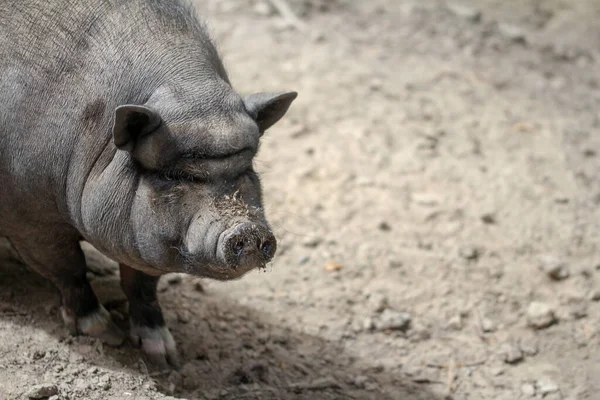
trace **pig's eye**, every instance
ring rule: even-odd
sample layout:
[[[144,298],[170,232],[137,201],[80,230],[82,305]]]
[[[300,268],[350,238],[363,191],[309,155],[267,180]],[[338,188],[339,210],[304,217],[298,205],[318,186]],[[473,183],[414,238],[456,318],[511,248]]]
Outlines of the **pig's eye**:
[[[200,179],[184,171],[176,170],[165,170],[167,171],[162,171],[159,175],[161,179],[169,181],[187,181],[196,182],[200,181]]]
[[[252,166],[249,167],[244,169],[239,173],[235,176],[234,180],[236,180],[246,176],[254,177],[256,174],[254,171]]]

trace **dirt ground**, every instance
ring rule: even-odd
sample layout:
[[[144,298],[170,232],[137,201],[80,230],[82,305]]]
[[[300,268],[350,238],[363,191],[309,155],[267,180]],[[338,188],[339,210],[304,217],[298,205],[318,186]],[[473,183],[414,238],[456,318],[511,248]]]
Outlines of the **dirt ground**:
[[[410,0],[286,0],[303,23],[295,27],[266,1],[197,0],[197,11],[209,21],[234,84],[240,92],[295,90],[301,93],[285,120],[266,134],[257,165],[263,179],[267,210],[280,242],[279,253],[267,272],[253,272],[239,281],[223,283],[176,275],[161,280],[160,299],[183,362],[181,372],[150,374],[138,351],[127,346],[115,349],[85,337],[69,337],[59,315],[59,299],[53,287],[21,264],[5,243],[0,256],[0,400],[49,396],[55,399],[428,399],[600,399],[600,182],[597,177],[600,166],[600,3],[595,0],[465,0],[452,3]],[[118,319],[126,315],[126,307],[112,263],[87,246],[92,282],[102,300]]]

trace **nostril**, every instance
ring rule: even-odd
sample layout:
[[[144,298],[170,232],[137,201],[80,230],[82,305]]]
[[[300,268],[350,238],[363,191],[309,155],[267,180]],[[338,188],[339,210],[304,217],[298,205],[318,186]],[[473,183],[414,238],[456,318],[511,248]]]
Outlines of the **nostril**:
[[[239,256],[243,251],[245,246],[245,243],[243,239],[238,239],[234,244],[233,249],[235,253],[235,254]]]
[[[273,250],[273,242],[269,240],[264,241],[260,247],[260,248],[262,252],[265,257],[270,258],[272,254]]]

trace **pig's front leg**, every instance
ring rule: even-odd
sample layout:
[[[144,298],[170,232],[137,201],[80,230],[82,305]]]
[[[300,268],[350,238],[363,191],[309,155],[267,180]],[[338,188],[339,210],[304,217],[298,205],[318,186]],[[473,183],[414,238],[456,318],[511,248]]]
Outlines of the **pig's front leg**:
[[[115,325],[106,309],[100,304],[91,287],[86,277],[86,269],[85,258],[76,236],[71,237],[65,233],[65,229],[56,232],[48,231],[39,232],[35,231],[23,237],[10,237],[9,239],[21,257],[30,267],[41,275],[53,282],[61,294],[62,304],[61,310],[63,319],[71,334],[82,334],[99,338],[107,344],[117,346],[125,340],[125,334]]]
[[[149,275],[120,263],[121,285],[129,303],[130,339],[134,345],[141,348],[153,364],[160,367],[172,366],[178,368],[179,364],[176,346],[172,336],[165,324],[164,318],[157,299],[156,290],[159,277]]]

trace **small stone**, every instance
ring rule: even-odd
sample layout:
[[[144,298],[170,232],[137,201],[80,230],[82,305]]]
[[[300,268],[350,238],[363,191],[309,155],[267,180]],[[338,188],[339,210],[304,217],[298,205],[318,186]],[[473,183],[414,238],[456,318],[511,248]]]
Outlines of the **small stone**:
[[[49,397],[58,394],[58,387],[53,384],[40,384],[32,387],[28,392],[26,396],[30,399],[41,399]]]
[[[303,265],[309,262],[310,261],[310,257],[308,256],[304,256],[300,258],[298,262],[299,265]]]
[[[38,360],[44,358],[46,352],[42,350],[37,350],[33,353],[32,358],[34,360]]]
[[[526,36],[524,31],[520,28],[514,25],[502,23],[498,25],[499,32],[508,39],[517,43],[522,43],[522,44],[526,43]]]
[[[169,276],[167,280],[168,284],[173,285],[177,285],[181,283],[182,282],[182,278],[181,275],[177,274]]]
[[[169,288],[168,281],[167,283],[166,279],[161,279],[158,281],[157,288],[157,292],[162,293],[166,292]]]
[[[536,381],[536,386],[537,392],[544,396],[551,393],[557,392],[559,389],[558,385],[551,379],[548,377],[542,377]]]
[[[479,258],[480,254],[480,250],[477,248],[473,246],[467,245],[468,246],[464,246],[459,249],[459,255],[463,258],[467,260],[476,260]]]
[[[452,317],[448,320],[447,327],[454,330],[461,330],[463,326],[462,319],[461,315],[459,314]]]
[[[482,330],[485,332],[491,332],[495,331],[496,327],[495,322],[488,318],[483,318],[482,323],[481,321]]]
[[[100,376],[98,387],[104,390],[109,390],[111,387],[110,377],[109,375],[105,375],[101,377]]]
[[[383,312],[373,319],[374,326],[376,330],[400,330],[404,331],[408,329],[410,325],[412,319],[410,314],[405,312],[398,312],[388,308],[383,311]]]
[[[413,194],[412,195],[412,199],[416,204],[427,207],[432,207],[437,206],[440,202],[440,201],[436,196],[426,193],[415,193]]]
[[[178,322],[183,323],[181,324],[186,324],[190,321],[191,317],[191,315],[189,311],[185,309],[183,309],[176,312]]]
[[[533,397],[534,397],[536,392],[535,387],[533,384],[529,383],[525,383],[521,385],[521,393],[526,396]]]
[[[412,324],[411,329],[409,335],[409,340],[414,343],[415,343],[430,339],[432,335],[430,330],[426,327],[419,324]]]
[[[375,325],[373,319],[374,318],[368,317],[364,319],[362,327],[365,330],[371,330],[375,328]]]
[[[509,364],[515,364],[523,360],[523,353],[517,345],[513,343],[504,343],[500,348],[500,353],[504,361]]]
[[[194,281],[194,289],[199,292],[203,293],[205,291],[202,283],[200,279]]]
[[[272,15],[273,11],[272,7],[267,2],[261,1],[255,4],[253,8],[253,11],[258,15],[266,17]]]
[[[578,303],[571,304],[568,309],[568,313],[570,318],[576,319],[580,319],[586,317],[588,314],[586,304],[583,302],[576,302]]]
[[[528,325],[535,329],[541,329],[549,327],[557,321],[554,310],[547,304],[540,302],[533,301],[527,309],[527,319]]]
[[[321,244],[323,240],[319,237],[310,237],[303,240],[302,244],[306,247],[311,248],[315,248]]]
[[[491,213],[486,213],[481,216],[481,220],[486,224],[495,224],[496,222],[496,217]]]
[[[383,312],[387,308],[389,307],[388,299],[385,295],[375,292],[377,293],[372,293],[368,295],[368,305],[371,310],[377,313]]]
[[[383,221],[379,223],[378,228],[382,231],[387,231],[385,232],[391,231],[392,227],[391,226],[388,222]]]
[[[459,17],[471,22],[475,23],[481,21],[482,14],[479,10],[460,4],[450,3],[452,4],[448,4],[448,9],[454,14]]]
[[[596,150],[589,148],[583,150],[583,155],[586,157],[591,157],[589,158],[596,156],[597,153]]]
[[[535,338],[522,338],[520,344],[520,348],[526,356],[535,356],[538,352],[538,347]]]
[[[544,255],[539,258],[540,265],[540,269],[545,273],[552,279],[557,280],[561,280],[566,279],[569,275],[569,271],[565,263],[561,260],[554,256],[550,255]]]
[[[362,389],[366,387],[365,386],[369,378],[363,375],[358,375],[360,376],[356,376],[353,381],[352,384],[358,388]]]

